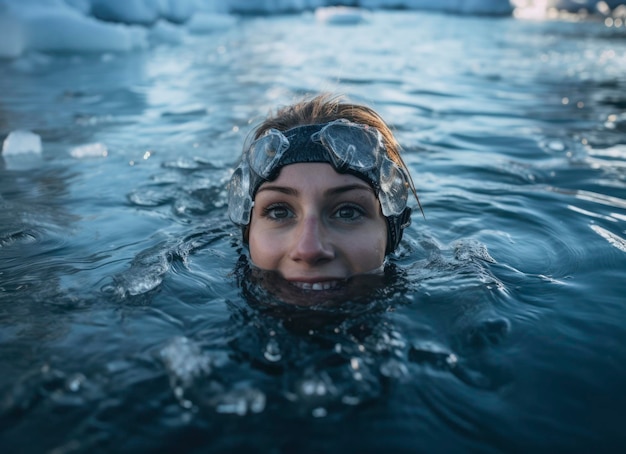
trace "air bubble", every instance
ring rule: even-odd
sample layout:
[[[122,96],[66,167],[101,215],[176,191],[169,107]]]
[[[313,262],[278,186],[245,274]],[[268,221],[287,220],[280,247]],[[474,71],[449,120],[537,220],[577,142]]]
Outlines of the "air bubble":
[[[275,339],[270,339],[267,344],[264,352],[264,356],[267,360],[271,362],[275,362],[280,361],[282,357],[278,343]]]

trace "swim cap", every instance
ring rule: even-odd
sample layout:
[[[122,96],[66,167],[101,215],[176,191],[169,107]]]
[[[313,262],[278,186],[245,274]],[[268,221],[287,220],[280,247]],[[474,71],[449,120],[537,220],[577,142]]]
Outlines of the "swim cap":
[[[330,163],[337,172],[351,174],[367,182],[373,189],[380,203],[383,215],[386,219],[388,228],[387,254],[394,251],[397,247],[401,239],[403,231],[410,223],[411,209],[407,205],[410,180],[403,169],[388,157],[381,134],[377,129],[370,126],[339,119],[328,123],[311,125],[297,126],[284,132],[271,128],[263,135],[244,147],[241,161],[232,176],[229,185],[228,211],[230,219],[236,224],[244,227],[249,224],[255,194],[263,183],[277,178],[280,169],[287,165],[297,163]]]

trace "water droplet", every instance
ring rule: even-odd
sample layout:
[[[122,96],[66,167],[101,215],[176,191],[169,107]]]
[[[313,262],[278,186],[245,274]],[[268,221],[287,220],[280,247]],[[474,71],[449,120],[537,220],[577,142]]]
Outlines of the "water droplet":
[[[251,395],[249,399],[249,406],[250,410],[254,413],[259,413],[263,412],[266,404],[266,399],[265,394],[257,390],[250,390],[252,391]]]
[[[315,390],[315,384],[311,380],[307,380],[302,383],[301,388],[304,395],[309,396],[313,395]]]
[[[344,404],[348,405],[355,406],[359,404],[361,400],[358,397],[349,395],[344,395],[341,400]]]
[[[454,367],[456,366],[458,362],[458,358],[455,354],[451,353],[446,357],[446,361],[447,363],[450,367]]]
[[[260,413],[264,410],[266,402],[265,394],[256,389],[247,388],[235,390],[227,394],[221,396],[216,408],[217,413],[234,414],[243,416],[249,412]]]
[[[399,361],[394,359],[390,359],[380,366],[380,370],[382,375],[388,377],[397,379],[408,376],[408,370],[407,366]]]
[[[73,392],[75,392],[79,391],[82,385],[85,380],[85,376],[81,374],[77,374],[68,378],[67,383],[67,389]]]
[[[264,352],[264,356],[268,361],[275,362],[279,361],[282,357],[281,355],[279,346],[277,340],[272,338],[267,342],[266,348]]]

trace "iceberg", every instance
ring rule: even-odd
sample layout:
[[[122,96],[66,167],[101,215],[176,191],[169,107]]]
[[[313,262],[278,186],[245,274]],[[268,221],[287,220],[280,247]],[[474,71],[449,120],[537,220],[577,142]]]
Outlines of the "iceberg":
[[[214,13],[201,11],[197,13],[185,24],[188,31],[193,34],[207,34],[216,30],[220,30],[228,28],[232,26],[237,22],[233,15],[222,13]]]
[[[0,27],[2,35],[0,42],[0,58],[16,57],[28,51],[53,52],[119,52],[147,46],[147,31],[142,28],[102,22],[92,17],[83,15],[80,11],[59,0],[34,0],[25,3],[9,0],[0,3]]]
[[[357,23],[363,20],[363,11],[379,9],[403,9],[437,11],[456,14],[501,16],[512,14],[516,8],[580,10],[608,14],[621,8],[626,10],[626,0],[401,0],[358,0],[339,2],[329,0],[101,0],[0,0],[0,58],[17,58],[28,52],[100,52],[123,52],[145,48],[152,44],[168,43],[172,44],[183,43],[185,34],[203,34],[229,27],[236,23],[235,15],[300,13],[304,11],[316,11],[317,19],[330,23]],[[352,6],[339,9],[337,3]]]
[[[576,12],[583,9],[591,12],[605,8],[614,9],[626,3],[622,0],[579,0],[547,0],[547,7],[572,12]]]
[[[475,15],[510,15],[513,10],[510,0],[441,0],[437,1],[425,0],[359,0],[359,6],[372,9],[388,8],[436,11],[458,14]]]

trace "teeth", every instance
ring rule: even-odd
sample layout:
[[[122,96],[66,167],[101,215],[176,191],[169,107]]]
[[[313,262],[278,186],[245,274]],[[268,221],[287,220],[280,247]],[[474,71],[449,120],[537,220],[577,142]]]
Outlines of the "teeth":
[[[338,282],[334,281],[316,282],[315,283],[299,282],[295,281],[291,283],[297,287],[306,290],[311,290],[315,291],[328,290],[336,286]]]

